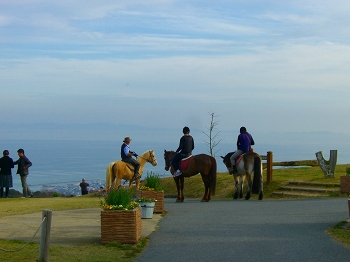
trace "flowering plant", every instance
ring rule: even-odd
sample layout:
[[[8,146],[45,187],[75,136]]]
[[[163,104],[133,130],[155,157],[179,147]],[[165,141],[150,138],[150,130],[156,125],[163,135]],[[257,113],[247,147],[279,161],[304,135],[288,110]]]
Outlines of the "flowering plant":
[[[143,186],[140,187],[140,190],[150,191],[155,190],[163,190],[163,188],[160,182],[160,178],[159,175],[156,175],[151,172],[149,175],[148,173],[146,178],[145,178]]]
[[[142,186],[141,185],[140,190],[147,191],[154,191],[154,188],[151,188],[146,186]]]
[[[100,205],[102,209],[107,210],[132,210],[138,207],[139,205],[137,202],[133,201],[133,194],[129,190],[122,187],[120,188],[112,188],[104,198],[104,201],[101,201]]]
[[[143,198],[139,198],[134,201],[138,203],[144,202],[153,203],[151,202],[155,202],[158,200],[155,199]]]

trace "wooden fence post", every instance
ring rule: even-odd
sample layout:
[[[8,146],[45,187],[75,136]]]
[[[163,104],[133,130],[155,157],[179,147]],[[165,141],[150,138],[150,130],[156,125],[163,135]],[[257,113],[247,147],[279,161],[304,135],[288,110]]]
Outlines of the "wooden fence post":
[[[52,210],[43,210],[42,215],[43,225],[42,223],[41,232],[40,245],[38,262],[47,262],[49,261],[48,257],[49,253],[49,245],[51,226],[52,214]]]
[[[267,164],[266,166],[267,178],[266,182],[268,183],[272,181],[273,164],[273,152],[269,151],[267,153]]]

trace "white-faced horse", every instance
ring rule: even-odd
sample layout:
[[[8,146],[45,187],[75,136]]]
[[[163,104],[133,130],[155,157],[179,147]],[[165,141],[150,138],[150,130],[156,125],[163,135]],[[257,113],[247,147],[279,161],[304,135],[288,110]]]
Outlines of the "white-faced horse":
[[[247,193],[245,197],[246,200],[250,199],[251,194],[259,194],[258,199],[262,201],[263,195],[263,171],[262,160],[260,155],[254,152],[248,152],[239,157],[242,157],[236,160],[237,174],[234,174],[235,188],[234,199],[241,198],[243,197],[244,178],[246,178],[248,186]],[[221,157],[230,174],[232,171],[232,166],[230,158],[234,152],[230,152],[225,157],[221,156]],[[254,177],[252,182],[251,175],[254,171]]]
[[[131,188],[133,180],[135,182],[134,173],[134,167],[130,164],[124,162],[124,161],[119,160],[114,162],[109,163],[106,169],[106,188],[108,191],[115,181],[115,188],[119,185],[122,179],[129,180],[129,188]],[[145,152],[136,159],[140,164],[139,174],[142,176],[144,165],[148,162],[155,166],[157,165],[157,161],[155,155],[154,150],[150,150]],[[140,177],[136,181],[136,188],[138,189],[140,186]]]

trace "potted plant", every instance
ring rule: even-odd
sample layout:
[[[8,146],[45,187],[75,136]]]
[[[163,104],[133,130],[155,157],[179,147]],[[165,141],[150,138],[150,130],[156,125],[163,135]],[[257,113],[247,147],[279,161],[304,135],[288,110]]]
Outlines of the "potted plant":
[[[139,198],[154,199],[156,200],[154,209],[154,213],[163,213],[164,211],[164,191],[162,186],[160,182],[160,178],[159,175],[155,174],[151,172],[152,173],[147,173],[147,175],[140,188],[140,189],[136,190],[136,197]]]
[[[340,192],[345,193],[349,193],[350,191],[350,167],[346,167],[346,171],[345,175],[341,176],[340,177]]]
[[[140,205],[141,209],[141,218],[144,219],[152,218],[153,216],[153,215],[155,204],[157,200],[155,199],[151,199],[142,197],[135,200],[135,202],[136,202]]]
[[[141,211],[139,203],[135,202],[133,199],[133,195],[130,190],[120,187],[122,188],[113,188],[105,195],[104,199],[100,204],[102,208],[101,215],[101,233],[102,243],[117,242],[124,244],[136,244],[141,237],[142,231]]]

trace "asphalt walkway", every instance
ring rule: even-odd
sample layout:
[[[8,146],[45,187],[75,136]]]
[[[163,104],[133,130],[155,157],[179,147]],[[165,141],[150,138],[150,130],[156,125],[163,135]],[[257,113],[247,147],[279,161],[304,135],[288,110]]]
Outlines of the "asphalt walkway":
[[[165,199],[165,209],[170,213],[159,222],[157,230],[150,235],[150,242],[140,257],[135,260],[139,262],[172,261],[267,261],[328,261],[346,262],[350,261],[350,249],[334,241],[325,231],[339,222],[347,220],[349,216],[347,204],[347,199],[327,199],[285,200],[274,201],[266,200],[260,201],[252,199],[251,200],[225,201],[213,200],[207,203],[203,203],[198,200],[187,200],[183,203],[174,203],[174,199]]]

